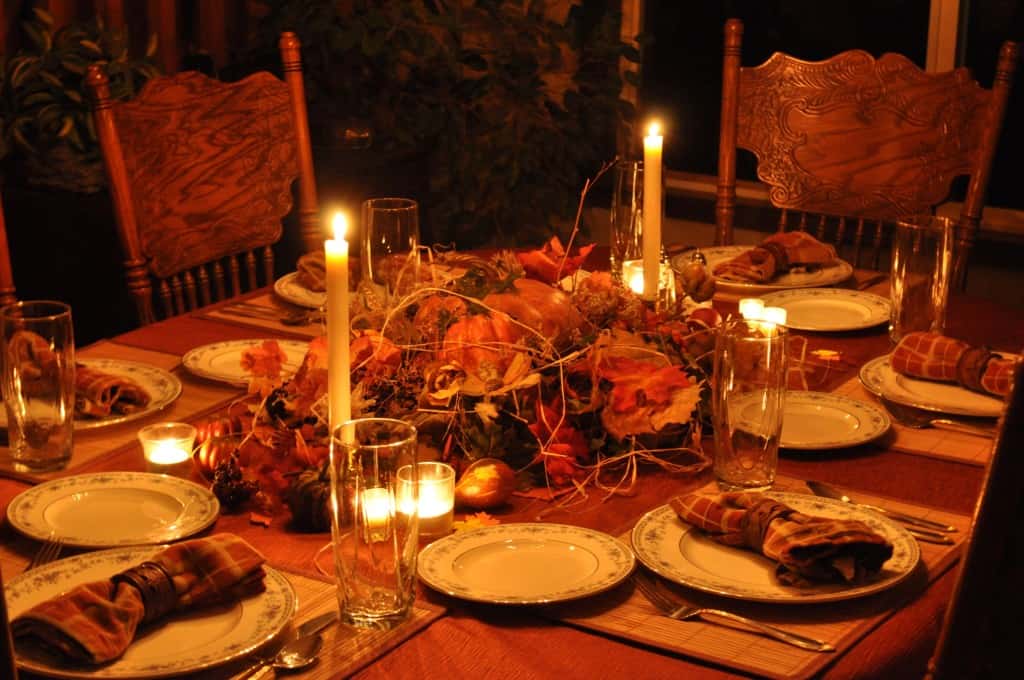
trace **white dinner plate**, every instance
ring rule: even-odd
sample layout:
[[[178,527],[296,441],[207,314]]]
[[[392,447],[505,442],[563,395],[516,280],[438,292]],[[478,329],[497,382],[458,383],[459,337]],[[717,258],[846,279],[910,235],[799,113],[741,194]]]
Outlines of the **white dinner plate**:
[[[777,276],[767,283],[758,283],[726,280],[722,278],[716,278],[716,289],[727,292],[750,293],[767,292],[790,289],[829,286],[839,283],[849,278],[853,273],[853,266],[842,260],[837,260],[836,264],[809,271],[790,271]],[[706,259],[709,271],[713,271],[715,266],[738,255],[756,246],[719,246],[699,249]],[[690,259],[693,251],[685,251],[674,256],[671,261],[673,268],[678,272]]]
[[[136,472],[111,472],[69,476],[53,480],[27,489],[13,499],[7,507],[7,519],[13,528],[34,539],[45,540],[52,535],[64,540],[66,545],[84,548],[98,548],[155,544],[177,540],[206,529],[217,519],[220,507],[217,499],[209,490],[190,481],[167,475]]]
[[[18,649],[17,660],[20,668],[45,676],[80,679],[113,678],[154,678],[175,677],[224,664],[248,655],[278,635],[294,615],[297,605],[296,595],[289,581],[277,570],[264,566],[266,590],[233,603],[171,615],[165,620],[141,632],[121,657],[110,663],[95,667],[69,666],[37,649]],[[82,584],[107,578],[147,559],[158,551],[153,547],[133,547],[91,552],[57,561],[16,576],[7,583],[5,588],[9,612],[12,619],[35,605]]]
[[[893,587],[911,574],[920,559],[920,549],[916,540],[902,527],[876,513],[837,500],[802,494],[770,492],[770,496],[805,514],[862,521],[893,544],[893,556],[885,562],[880,573],[869,582],[860,584],[823,583],[804,588],[783,585],[776,578],[776,562],[750,550],[721,544],[681,520],[669,505],[660,506],[644,515],[634,527],[631,537],[634,550],[641,563],[670,581],[702,591],[741,600],[787,604],[830,602],[860,597]]]
[[[326,304],[326,292],[309,290],[298,281],[298,272],[291,272],[276,280],[273,287],[275,293],[285,301],[304,307],[315,309],[319,309]]]
[[[834,288],[809,288],[774,292],[761,296],[766,306],[783,307],[787,312],[786,326],[793,329],[822,332],[859,330],[873,327],[890,321],[891,302],[882,296],[860,291]]]
[[[480,602],[506,604],[540,604],[572,600],[607,590],[628,577],[635,565],[634,555],[621,541],[601,532],[569,525],[541,523],[514,523],[486,527],[452,534],[429,545],[419,554],[418,571],[420,579],[431,588],[455,597]]]
[[[891,354],[875,358],[864,364],[859,371],[860,382],[872,393],[885,397],[895,402],[935,412],[977,417],[999,417],[1005,405],[1001,399],[967,389],[956,384],[914,378],[897,373],[891,367]]]
[[[783,448],[805,450],[832,449],[855,446],[869,442],[885,434],[891,428],[891,420],[885,411],[871,404],[841,395],[810,391],[786,391],[784,417],[780,444]]]
[[[193,374],[205,378],[238,386],[247,386],[250,376],[241,366],[241,360],[244,350],[257,347],[263,343],[264,339],[253,339],[218,342],[191,349],[182,359],[183,366]],[[287,378],[293,375],[301,365],[309,347],[309,342],[278,339],[276,341],[287,357],[282,369],[282,378]]]
[[[140,385],[150,397],[149,403],[143,408],[129,414],[114,414],[104,417],[75,416],[73,426],[74,430],[87,430],[114,425],[147,417],[168,407],[181,395],[182,385],[179,379],[166,370],[146,364],[116,359],[78,358],[76,363],[117,376],[131,379]],[[7,416],[6,409],[0,408],[0,427],[7,427]]]

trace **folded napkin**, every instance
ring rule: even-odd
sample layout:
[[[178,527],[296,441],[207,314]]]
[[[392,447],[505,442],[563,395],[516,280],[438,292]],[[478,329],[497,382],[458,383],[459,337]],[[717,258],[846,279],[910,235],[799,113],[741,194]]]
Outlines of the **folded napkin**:
[[[150,401],[150,395],[141,385],[127,377],[114,375],[78,363],[76,367],[75,383],[76,393],[75,416],[104,417],[114,414],[128,414],[144,408]]]
[[[885,561],[892,557],[893,545],[859,520],[842,520],[805,515],[782,503],[760,493],[746,492],[730,492],[718,494],[693,493],[670,499],[669,504],[682,520],[705,531],[715,540],[724,544],[754,550],[778,562],[777,577],[785,585],[806,586],[816,582],[857,583],[878,573]]]
[[[131,643],[139,625],[154,622],[169,613],[233,600],[263,590],[263,557],[244,540],[232,534],[219,534],[172,545],[140,565],[105,580],[80,585],[68,592],[35,606],[11,621],[12,633],[16,641],[33,641],[64,656],[69,661],[96,664],[107,662],[120,657]]]
[[[965,342],[936,333],[928,332],[914,332],[906,335],[901,339],[892,353],[891,362],[892,369],[898,373],[913,377],[946,382],[955,382],[970,390],[1004,397],[1009,391],[1015,360],[1002,358],[985,347],[974,347]]]
[[[326,265],[325,254],[323,250],[319,250],[302,255],[297,259],[297,280],[302,286],[311,291],[321,292],[326,291]]]
[[[797,267],[827,266],[838,258],[834,246],[822,243],[803,231],[778,232],[767,238],[759,245],[715,266],[713,273],[720,278],[749,282],[766,283],[777,275]]]

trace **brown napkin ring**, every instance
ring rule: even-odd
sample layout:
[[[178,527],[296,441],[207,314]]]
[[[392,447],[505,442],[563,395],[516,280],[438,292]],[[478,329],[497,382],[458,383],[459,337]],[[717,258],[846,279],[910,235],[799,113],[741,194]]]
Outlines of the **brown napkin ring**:
[[[174,609],[177,599],[172,577],[158,562],[147,561],[116,575],[111,579],[114,584],[124,582],[134,587],[140,592],[144,608],[144,616],[142,622],[147,623],[159,619]]]
[[[964,387],[976,391],[985,392],[981,380],[988,362],[994,356],[987,347],[973,347],[964,351],[959,358],[956,368],[957,379]]]

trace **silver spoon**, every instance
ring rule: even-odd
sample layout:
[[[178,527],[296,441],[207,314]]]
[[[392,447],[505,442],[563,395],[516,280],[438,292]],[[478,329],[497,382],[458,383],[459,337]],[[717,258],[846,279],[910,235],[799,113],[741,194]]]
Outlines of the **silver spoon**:
[[[292,671],[303,669],[314,663],[322,645],[322,636],[318,633],[300,637],[284,645],[274,657],[262,660],[257,664],[249,669],[236,680],[245,680],[260,677],[269,669],[276,669]]]

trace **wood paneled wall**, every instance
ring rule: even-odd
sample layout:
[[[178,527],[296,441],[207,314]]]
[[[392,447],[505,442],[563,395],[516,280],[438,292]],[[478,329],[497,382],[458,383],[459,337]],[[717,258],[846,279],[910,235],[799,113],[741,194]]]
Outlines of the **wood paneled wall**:
[[[127,29],[132,50],[143,51],[151,34],[157,34],[159,45],[155,61],[165,73],[174,73],[180,69],[183,57],[191,53],[207,53],[217,69],[230,62],[232,52],[245,46],[251,28],[264,10],[260,3],[249,0],[0,0],[0,53],[12,56],[23,39],[19,24],[36,6],[45,9],[54,17],[56,27],[97,15],[101,15],[109,26]]]

